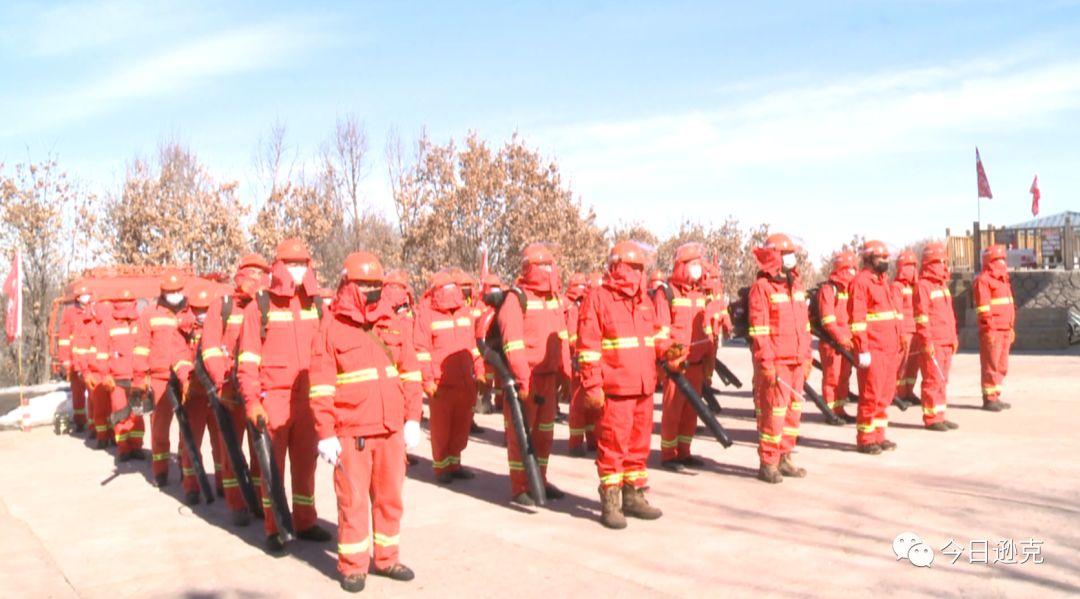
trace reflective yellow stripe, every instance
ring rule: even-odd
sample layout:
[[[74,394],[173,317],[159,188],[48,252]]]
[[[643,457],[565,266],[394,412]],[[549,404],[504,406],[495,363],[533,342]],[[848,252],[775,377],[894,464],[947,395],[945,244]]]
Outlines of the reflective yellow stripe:
[[[481,354],[478,348],[474,347],[470,349],[470,353],[474,358],[478,358],[482,355]]]
[[[150,327],[166,326],[170,326],[174,327],[177,326],[177,320],[173,317],[152,317],[149,322]]]
[[[456,326],[463,327],[471,327],[472,325],[470,318],[466,317],[456,318],[455,322]]]
[[[779,445],[781,441],[782,435],[772,435],[764,433],[759,433],[759,440],[762,442],[774,444]]]
[[[893,311],[884,311],[882,312],[870,312],[866,314],[867,322],[873,322],[893,320],[897,318],[897,312]]]
[[[61,346],[70,346],[71,342],[70,339],[61,339],[59,340],[58,341],[58,345]]]
[[[883,429],[888,428],[889,423],[888,419],[873,419],[873,425],[877,428]]]
[[[310,398],[315,398],[333,396],[336,389],[334,385],[314,385],[310,388],[309,395]]]
[[[929,323],[930,319],[928,315],[917,315],[913,321],[917,324],[925,324]]]
[[[787,412],[787,407],[773,407],[771,410],[773,416],[785,416]]]
[[[519,461],[514,461],[510,460],[512,461],[508,461],[508,466],[511,471],[523,471],[524,467],[523,463]]]
[[[505,353],[509,353],[513,351],[524,350],[525,348],[525,344],[523,340],[514,340],[506,343],[503,348]]]
[[[240,353],[238,361],[242,363],[253,363],[257,365],[261,364],[261,356],[253,352],[248,352],[247,351]]]
[[[294,493],[292,497],[294,505],[310,506],[314,505],[314,496],[307,496]]]
[[[359,370],[341,373],[336,376],[337,384],[341,385],[372,381],[378,379],[378,369],[374,368],[368,368]]]
[[[564,330],[560,330],[557,334],[558,338],[562,340],[567,340],[569,339],[569,335],[568,331]]]
[[[179,360],[173,365],[173,370],[177,370],[181,367],[193,367],[193,365],[190,361],[184,360]]]
[[[624,476],[621,472],[619,473],[614,473],[599,477],[602,485],[619,485],[623,480]]]
[[[792,437],[796,437],[799,433],[799,429],[796,427],[783,427],[782,431],[784,435]]]
[[[673,307],[692,307],[693,303],[691,299],[683,297],[673,298],[671,303]]]
[[[152,461],[159,461],[168,460],[171,454],[167,453],[158,453],[152,454]]]
[[[836,296],[838,300],[847,300],[849,297],[848,293],[844,292],[838,292]]]
[[[792,295],[792,301],[806,301],[806,295],[804,291],[795,291]]]
[[[218,347],[209,347],[211,348],[204,349],[202,353],[202,358],[205,360],[216,357],[223,357],[224,353],[222,349]]]
[[[936,414],[946,412],[946,405],[942,404],[942,405],[935,406],[927,408],[928,407],[924,407],[923,410],[924,415],[931,416]]]
[[[929,299],[942,299],[947,295],[943,289],[936,289],[931,291],[929,295]]]
[[[547,423],[539,423],[537,426],[538,430],[544,432],[549,432],[554,430],[554,421]]]
[[[853,323],[849,326],[852,332],[863,332],[867,331],[867,323]]]
[[[990,308],[990,305],[979,305],[981,306],[977,306],[976,311],[978,313],[982,313],[989,312]]]
[[[294,319],[293,313],[290,311],[272,310],[267,313],[267,322],[292,322]]]
[[[771,327],[768,325],[764,325],[762,326],[750,326],[748,332],[749,336],[760,336],[769,335],[771,331]]]
[[[422,382],[421,371],[411,371],[409,372],[405,372],[400,375],[401,380],[407,382]]]
[[[96,358],[99,360],[107,360],[110,356],[110,354],[106,352],[100,352],[96,354]]]
[[[338,550],[339,555],[348,555],[367,552],[370,545],[370,537],[362,541],[354,543],[339,543]]]
[[[228,317],[227,322],[228,325],[239,325],[243,323],[244,318],[243,314],[235,314]]]
[[[637,470],[635,471],[628,471],[623,473],[623,479],[628,482],[633,482],[635,481],[647,479],[648,476],[647,471],[641,470]]]
[[[526,310],[540,310],[544,309],[544,300],[527,300],[526,305]]]
[[[786,293],[774,293],[770,295],[770,302],[774,303],[791,302],[791,297]]]
[[[677,438],[678,442],[683,443],[690,443],[692,442],[694,437],[691,435],[678,435]]]
[[[312,306],[311,308],[300,310],[300,318],[303,322],[303,320],[319,320],[319,313],[316,307]]]
[[[603,339],[601,342],[601,348],[605,350],[622,349],[627,349],[640,347],[641,343],[638,337],[628,337],[624,338]]]
[[[400,374],[396,366],[387,366],[384,370],[385,374],[387,378],[392,378],[399,377]]]
[[[431,362],[431,354],[427,352],[417,352],[416,356],[417,356],[418,361],[425,362]]]
[[[1010,297],[1004,297],[992,298],[990,301],[990,305],[1007,305],[1013,303],[1013,299],[1010,295]]]
[[[835,315],[827,315],[822,318],[821,321],[822,324],[829,324],[833,323],[837,321],[837,319]]]
[[[984,394],[996,393],[1000,393],[1002,390],[1002,386],[984,386],[983,389]]]
[[[454,328],[455,325],[453,320],[440,320],[438,321],[432,321],[430,325],[430,330],[434,331],[450,329]]]
[[[868,424],[857,424],[857,431],[864,433],[873,433],[876,429],[875,425],[872,423]]]
[[[792,411],[801,411],[802,407],[802,402],[800,401],[792,401],[789,409]]]
[[[374,543],[377,545],[382,547],[395,546],[399,544],[400,535],[395,535],[391,536],[378,533],[374,533]]]
[[[602,356],[601,352],[585,350],[578,351],[578,363],[584,363],[599,362]]]
[[[901,290],[901,294],[904,295],[912,295],[913,291],[911,287],[903,287]]]
[[[126,335],[131,333],[130,327],[117,327],[109,330],[109,335],[110,337],[122,335]]]
[[[676,438],[668,440],[661,438],[661,448],[668,448],[668,449],[672,448],[677,447],[678,443],[678,439]]]
[[[150,355],[150,350],[146,347],[135,347],[133,351],[133,355],[145,357]]]

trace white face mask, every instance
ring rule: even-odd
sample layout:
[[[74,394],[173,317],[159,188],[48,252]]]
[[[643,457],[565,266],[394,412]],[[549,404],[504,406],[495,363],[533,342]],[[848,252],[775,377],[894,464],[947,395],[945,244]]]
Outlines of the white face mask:
[[[178,305],[183,302],[184,298],[184,294],[179,292],[175,292],[171,293],[166,293],[165,298],[166,302],[174,306]]]
[[[702,275],[702,266],[699,264],[690,264],[688,267],[688,273],[691,280],[696,281],[700,280]]]
[[[299,286],[302,282],[308,270],[308,266],[289,266],[287,269],[294,284]]]
[[[79,303],[83,305],[85,305],[89,303],[90,299],[90,295],[88,294],[85,294],[81,295],[77,298]]]
[[[794,269],[797,263],[797,256],[793,253],[787,253],[782,256],[782,265],[785,270],[790,270]]]

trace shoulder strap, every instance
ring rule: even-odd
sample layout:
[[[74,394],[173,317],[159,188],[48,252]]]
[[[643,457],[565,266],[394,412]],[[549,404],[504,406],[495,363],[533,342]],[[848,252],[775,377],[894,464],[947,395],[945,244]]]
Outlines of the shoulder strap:
[[[528,301],[526,293],[520,288],[516,286],[510,287],[510,291],[516,295],[519,301],[521,311],[524,316],[527,310],[527,303]]]
[[[362,327],[362,330],[383,350],[391,364],[397,364],[389,347],[386,344],[378,335],[373,332],[372,327]]]
[[[669,307],[673,307],[673,301],[675,298],[675,293],[670,284],[665,284],[660,288],[662,288],[669,304]]]
[[[260,314],[260,336],[261,340],[265,341],[267,333],[267,326],[270,300],[269,295],[265,290],[257,292],[255,299],[257,303]]]
[[[234,306],[232,295],[224,295],[222,299],[221,315],[223,327],[227,324]]]
[[[319,318],[322,319],[324,307],[323,306],[323,297],[319,296],[313,297],[313,302],[316,308]]]

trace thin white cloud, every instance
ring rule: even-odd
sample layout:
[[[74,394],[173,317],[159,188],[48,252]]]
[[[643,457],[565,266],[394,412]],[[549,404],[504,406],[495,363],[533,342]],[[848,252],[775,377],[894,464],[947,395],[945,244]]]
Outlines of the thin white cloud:
[[[13,19],[5,29],[11,46],[36,57],[60,57],[111,46],[127,40],[152,36],[164,30],[177,27],[184,16],[193,14],[192,7],[175,2],[147,2],[132,0],[102,0],[91,2],[67,2],[47,7],[18,19]],[[187,10],[175,10],[185,5]]]

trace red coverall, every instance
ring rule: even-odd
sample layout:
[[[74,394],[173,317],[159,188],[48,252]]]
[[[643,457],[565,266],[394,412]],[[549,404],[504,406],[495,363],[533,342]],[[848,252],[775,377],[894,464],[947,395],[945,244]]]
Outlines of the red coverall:
[[[544,482],[552,446],[557,405],[557,385],[560,378],[568,378],[570,374],[568,334],[560,300],[555,290],[537,291],[522,278],[517,283],[524,292],[527,302],[524,312],[516,293],[508,292],[505,300],[497,315],[497,320],[504,342],[503,349],[511,371],[520,386],[522,408]],[[507,445],[511,484],[513,497],[527,492],[527,481],[516,435],[507,433]],[[505,430],[511,431],[510,404],[504,403]]]
[[[826,283],[820,286],[817,299],[821,318],[821,325],[832,339],[843,346],[851,347],[852,340],[849,326],[848,303],[848,286],[851,276],[846,274],[847,268],[840,272],[834,272]],[[844,410],[850,391],[850,381],[853,365],[828,343],[819,343],[819,350],[822,368],[822,396],[828,407],[838,414],[845,414]]]
[[[680,262],[675,265],[668,285],[674,295],[669,304],[665,294],[661,291],[654,296],[657,319],[660,329],[659,338],[666,338],[673,344],[680,344],[686,347],[689,353],[684,365],[684,377],[700,395],[707,380],[711,377],[716,350],[713,339],[713,331],[706,318],[706,296],[699,284],[691,281],[686,273],[687,262]],[[690,457],[690,447],[698,422],[698,415],[671,379],[664,381],[661,429],[661,457],[662,461],[679,460]]]
[[[104,383],[109,373],[108,330],[105,322],[111,313],[111,305],[102,301],[94,305],[94,318],[86,324],[90,332],[91,352],[85,355],[84,381],[86,381],[89,394],[89,405],[96,438],[99,443],[106,443],[112,436],[108,419],[112,411],[110,397],[112,389]]]
[[[343,448],[334,472],[334,484],[338,502],[338,570],[345,576],[368,573],[371,548],[374,544],[374,566],[383,571],[398,563],[400,523],[403,511],[402,492],[406,462],[402,427],[406,420],[421,420],[420,366],[412,342],[412,331],[399,327],[405,320],[370,314],[358,303],[357,294],[344,293],[351,285],[344,285],[335,302],[335,314],[325,321],[315,342],[311,368],[311,402],[318,439],[338,437]],[[381,347],[371,336],[377,336],[388,349]]]
[[[597,445],[595,430],[600,413],[589,409],[585,404],[584,389],[581,383],[580,368],[576,368],[572,373],[571,384],[571,397],[568,418],[569,435],[568,446],[571,450],[580,448],[584,446],[591,450],[595,450]],[[577,364],[577,334],[580,312],[584,296],[574,300],[568,301],[566,315],[572,364]]]
[[[188,381],[192,368],[191,351],[187,341],[181,331],[185,319],[191,318],[190,312],[182,311],[178,312],[166,305],[163,299],[158,304],[148,307],[140,316],[137,330],[133,364],[134,380],[141,386],[148,376],[151,384],[148,392],[152,393],[154,407],[151,416],[151,430],[152,472],[154,476],[167,475],[169,470],[170,446],[169,432],[173,417],[173,407],[164,394],[171,372],[175,372],[181,383]]]
[[[914,265],[903,265],[892,285],[902,319],[900,325],[900,345],[898,355],[898,364],[896,396],[902,398],[912,397],[921,363],[920,347],[912,344],[916,329],[914,318],[913,294],[917,279],[914,274]]]
[[[214,465],[215,486],[222,494],[224,485],[223,460],[219,426],[215,418],[210,414],[209,397],[206,390],[196,376],[192,376],[187,398],[184,404],[185,411],[191,430],[197,452],[201,455],[203,434],[208,431]],[[182,485],[185,492],[192,493],[200,491],[193,463],[183,445],[184,441],[181,437],[181,463],[183,476]],[[199,346],[203,326],[192,317],[190,327],[187,333],[190,348],[189,359],[194,362],[194,353]],[[205,460],[203,460],[204,469],[208,470]]]
[[[656,387],[657,359],[667,344],[657,345],[655,336],[659,331],[652,302],[643,289],[628,294],[610,280],[586,295],[582,305],[578,329],[577,352],[581,382],[586,394],[602,391],[606,399],[596,427],[597,443],[597,469],[602,487],[630,485],[640,488],[648,485],[647,463],[653,426],[653,393]]]
[[[493,407],[500,412],[502,411],[502,388],[495,384],[495,374],[492,367],[484,360],[484,375],[482,381],[478,381],[478,385],[481,393],[486,393],[490,388]],[[495,309],[485,304],[481,310],[480,315],[475,321],[475,325],[474,334],[477,340],[485,340],[495,319]]]
[[[856,420],[857,444],[861,446],[879,444],[885,440],[888,419],[886,409],[891,403],[896,390],[897,358],[899,354],[900,334],[899,306],[887,280],[887,274],[878,274],[869,268],[865,268],[857,274],[850,287],[849,314],[856,356],[862,353],[870,353],[871,361],[869,368],[856,368],[860,396]]]
[[[791,283],[781,269],[780,250],[770,249],[756,251],[760,270],[748,293],[749,332],[754,369],[754,392],[759,440],[758,454],[762,464],[773,466],[779,464],[782,455],[790,454],[797,442],[802,411],[802,403],[791,390],[801,393],[804,384],[806,365],[811,359],[810,330],[806,293],[796,272],[792,273]],[[778,384],[768,384],[767,377],[770,371],[774,374]]]
[[[244,309],[240,336],[237,377],[249,417],[260,404],[268,416],[267,424],[279,473],[283,478],[286,453],[290,463],[294,529],[303,531],[315,526],[317,517],[314,500],[315,474],[317,443],[309,397],[309,372],[312,344],[319,327],[319,311],[313,299],[318,290],[313,270],[309,268],[301,286],[294,285],[283,260],[273,263],[269,290],[269,306],[265,340],[261,335],[261,316],[257,301],[251,301]],[[267,535],[277,534],[269,498],[263,496],[264,524]]]
[[[928,426],[945,420],[946,390],[952,359],[958,345],[958,340],[951,293],[947,285],[948,277],[944,264],[939,261],[925,265],[915,289],[914,306],[917,346],[922,351],[919,355],[922,375],[921,396],[924,424]]]
[[[434,288],[431,293],[431,301],[422,308],[415,319],[415,344],[418,352],[424,359],[420,362],[423,382],[436,387],[434,396],[430,398],[430,427],[433,467],[436,475],[461,470],[461,454],[467,446],[477,390],[476,373],[483,371],[475,335],[475,323],[471,316],[472,308],[464,304],[460,288],[450,283],[448,288]]]
[[[108,334],[108,371],[114,383],[110,396],[110,412],[119,411],[129,404],[128,395],[133,380],[133,353],[136,341],[138,315],[135,301],[114,302],[110,317],[104,320],[104,328]],[[118,454],[138,452],[142,450],[144,434],[144,420],[141,415],[131,414],[129,417],[117,423],[114,429]]]
[[[87,424],[87,406],[89,394],[81,373],[84,367],[87,354],[92,344],[86,324],[93,318],[89,307],[73,304],[64,311],[60,326],[58,346],[60,358],[68,372],[68,377],[70,381],[74,424],[80,429]]]
[[[231,307],[228,317],[224,318],[224,297],[214,300],[209,309],[202,331],[202,357],[207,373],[219,391],[219,397],[229,412],[237,441],[242,444],[247,430],[247,419],[239,391],[236,386],[235,369],[239,338],[244,318],[244,309],[252,299],[238,290],[231,298]],[[246,511],[247,506],[240,491],[234,468],[226,455],[221,468],[221,483],[224,489],[226,503],[231,511]],[[257,496],[261,496],[262,486],[259,461],[252,459],[249,466],[249,471]],[[249,455],[255,455],[254,440],[248,437]]]
[[[1010,347],[1015,338],[1015,307],[1007,268],[1002,260],[994,260],[976,277],[974,285],[974,296],[980,336],[980,357],[982,392],[984,402],[993,402],[1001,400],[1002,385],[1008,369],[1008,360]]]

